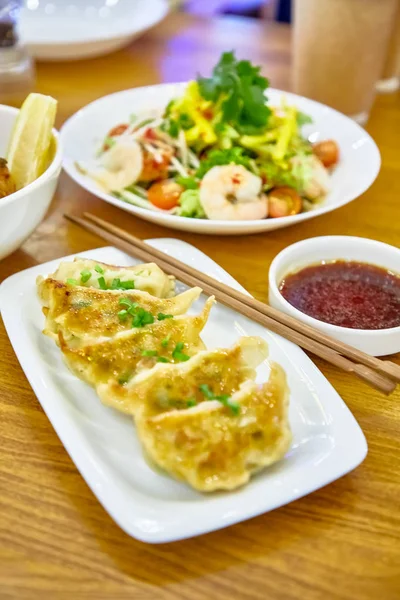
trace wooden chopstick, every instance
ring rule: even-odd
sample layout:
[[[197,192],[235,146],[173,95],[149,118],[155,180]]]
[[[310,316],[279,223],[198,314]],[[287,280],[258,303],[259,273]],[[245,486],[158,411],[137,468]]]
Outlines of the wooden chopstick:
[[[380,360],[325,334],[314,328],[282,312],[251,297],[225,285],[207,275],[156,249],[120,228],[113,225],[89,213],[84,213],[84,217],[95,223],[104,229],[114,234],[138,248],[148,252],[157,260],[163,260],[173,266],[177,266],[184,272],[196,277],[200,281],[205,282],[222,291],[227,293],[234,298],[285,325],[335,350],[344,356],[379,371],[396,381],[400,383],[400,366],[389,361]]]
[[[290,321],[298,322],[294,319],[285,315],[289,320],[289,324],[278,321],[272,316],[257,309],[259,303],[265,310],[269,307],[199,272],[155,249],[120,229],[96,217],[89,215],[90,221],[69,215],[64,215],[67,219],[98,235],[129,254],[146,262],[157,260],[159,267],[191,286],[201,285],[205,292],[215,296],[219,301],[273,331],[333,364],[345,371],[354,374],[382,392],[389,394],[395,389],[394,375],[391,369],[389,378],[380,364],[385,362],[374,359],[379,364],[380,370],[359,361],[353,362],[334,349],[319,342],[316,338],[317,331],[311,328],[313,338],[292,327]],[[273,313],[284,314],[273,309]],[[367,359],[373,358],[366,354]],[[249,300],[255,302],[255,306]]]

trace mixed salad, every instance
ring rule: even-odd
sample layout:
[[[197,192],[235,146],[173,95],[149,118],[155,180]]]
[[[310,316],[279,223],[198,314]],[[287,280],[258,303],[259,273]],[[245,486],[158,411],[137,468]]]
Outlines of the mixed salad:
[[[90,166],[79,163],[78,168],[96,181],[103,190],[122,200],[143,208],[165,211],[182,217],[223,220],[243,220],[273,218],[293,215],[308,210],[323,199],[330,187],[330,170],[339,161],[339,150],[335,141],[329,140],[312,145],[301,133],[302,125],[311,122],[310,117],[284,102],[278,107],[271,106],[266,96],[269,81],[260,74],[260,68],[245,60],[237,60],[232,51],[222,55],[210,78],[199,77],[188,83],[182,96],[172,100],[161,116],[142,119],[132,115],[128,122],[120,123],[108,132],[96,157]]]

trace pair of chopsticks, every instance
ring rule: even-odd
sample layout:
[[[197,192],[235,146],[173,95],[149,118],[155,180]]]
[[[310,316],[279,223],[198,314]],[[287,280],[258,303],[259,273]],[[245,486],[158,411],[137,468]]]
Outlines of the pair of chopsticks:
[[[296,319],[232,288],[164,253],[154,248],[127,232],[89,213],[84,213],[83,218],[65,215],[67,219],[87,230],[98,235],[126,253],[145,262],[155,262],[167,273],[190,286],[200,286],[207,294],[214,295],[218,301],[242,314],[332,364],[347,372],[355,375],[376,389],[386,394],[392,393],[400,379],[400,366],[390,361],[378,359],[335,339]]]

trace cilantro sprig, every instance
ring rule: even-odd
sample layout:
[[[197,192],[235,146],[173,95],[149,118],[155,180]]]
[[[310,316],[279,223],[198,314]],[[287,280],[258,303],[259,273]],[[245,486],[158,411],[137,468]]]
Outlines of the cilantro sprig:
[[[271,111],[266,104],[265,90],[269,87],[269,81],[260,74],[260,67],[255,66],[246,60],[237,61],[234,52],[223,53],[210,78],[198,77],[197,81],[200,93],[202,97],[214,103],[221,103],[221,119],[234,127],[241,133],[251,135],[259,133],[266,127]]]

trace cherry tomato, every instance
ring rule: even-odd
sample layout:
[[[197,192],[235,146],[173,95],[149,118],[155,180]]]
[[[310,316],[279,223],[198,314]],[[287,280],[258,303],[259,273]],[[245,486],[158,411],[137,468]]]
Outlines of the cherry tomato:
[[[268,216],[274,218],[295,215],[301,212],[302,206],[302,200],[298,193],[293,189],[289,187],[280,187],[272,190],[268,195]]]
[[[174,208],[178,203],[179,198],[184,189],[181,185],[170,179],[155,182],[148,190],[148,198],[151,203],[160,209],[167,210]]]
[[[334,140],[326,140],[313,145],[313,152],[326,168],[330,167],[334,165],[338,162],[339,158],[339,148],[337,144]]]

